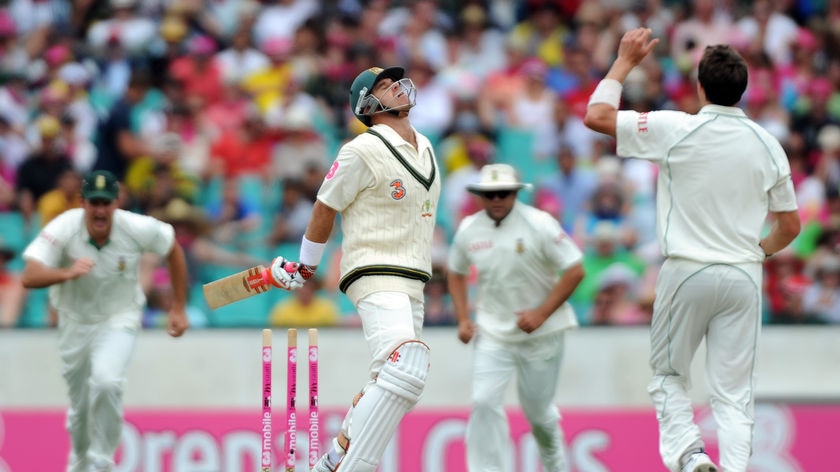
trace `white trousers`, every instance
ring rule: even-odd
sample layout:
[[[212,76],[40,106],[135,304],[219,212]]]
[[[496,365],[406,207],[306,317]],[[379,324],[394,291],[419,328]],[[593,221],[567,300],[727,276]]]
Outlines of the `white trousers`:
[[[71,441],[71,449],[67,472],[87,472],[93,470],[107,470],[114,465],[114,454],[120,443],[123,423],[122,397],[128,364],[134,347],[139,326],[139,314],[118,315],[100,323],[90,324],[79,323],[59,313],[59,352],[63,365],[63,375],[68,387],[70,404],[67,414],[66,425]]]
[[[687,391],[690,387],[690,367],[694,354],[705,336],[706,342],[706,364],[705,375],[710,393],[710,405],[716,421],[721,468],[727,472],[745,472],[750,455],[754,423],[754,388],[757,345],[761,327],[761,268],[759,264],[731,265],[710,265],[681,260],[668,259],[663,265],[657,281],[651,336],[650,364],[654,375],[647,388],[657,412],[660,435],[659,449],[664,464],[672,471],[679,471],[681,457],[688,451],[704,446],[699,428],[694,422],[693,409]]]
[[[372,358],[370,366],[371,379],[375,378],[387,358],[396,347],[408,340],[419,339],[422,332],[424,312],[424,305],[422,301],[412,299],[406,293],[382,291],[373,293],[361,299],[356,307],[362,323],[363,331]]]
[[[402,292],[380,291],[366,296],[359,301],[356,307],[362,322],[363,332],[372,358],[369,368],[369,379],[362,392],[368,391],[373,388],[378,374],[387,359],[396,348],[407,341],[419,339],[423,328],[424,306],[422,301],[414,299]],[[350,449],[342,464],[357,464],[357,470],[375,470],[377,464],[357,461],[357,453],[371,456],[379,459],[396,431],[400,421],[407,410],[401,407],[404,400],[387,397],[384,401],[382,395],[362,395],[346,414],[342,426],[342,432],[351,442]],[[349,429],[361,431],[369,421],[380,425],[373,436],[362,440],[351,436]],[[360,441],[362,449],[352,447],[353,441]],[[363,413],[357,414],[354,422],[354,414],[357,410]],[[351,465],[347,472],[354,472]],[[388,417],[389,422],[382,419]]]
[[[519,402],[528,421],[539,451],[545,472],[560,472],[568,470],[566,466],[563,434],[559,425],[560,415],[553,402],[558,383],[564,345],[564,333],[559,333],[519,343],[504,343],[479,335],[476,339],[473,367],[472,390],[472,408],[466,432],[467,464],[469,472],[505,472],[514,470],[508,419],[504,407],[505,392],[511,380],[516,376]]]

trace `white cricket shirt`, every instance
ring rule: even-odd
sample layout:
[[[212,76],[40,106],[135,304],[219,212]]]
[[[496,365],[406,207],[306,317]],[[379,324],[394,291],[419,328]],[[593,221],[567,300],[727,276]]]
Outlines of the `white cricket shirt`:
[[[367,132],[358,136],[341,148],[318,193],[318,201],[341,213],[342,251],[340,266],[341,278],[340,287],[354,303],[367,294],[380,290],[402,291],[419,300],[423,300],[423,284],[431,275],[431,253],[441,185],[441,179],[432,146],[428,139],[416,132],[417,149],[400,137],[398,133],[386,125],[375,125],[370,129],[390,143],[391,149],[376,135]]]
[[[582,253],[562,229],[558,221],[547,213],[517,201],[512,210],[499,226],[483,210],[467,217],[460,224],[453,239],[449,256],[449,270],[461,274],[468,274],[471,266],[475,266],[478,276],[475,318],[481,334],[506,342],[514,342],[555,333],[578,325],[573,309],[569,303],[562,304],[540,328],[529,334],[519,329],[516,324],[516,313],[539,306],[558,281],[562,271],[582,261]]]
[[[619,156],[642,158],[656,163],[659,168],[657,180],[657,235],[664,257],[677,257],[705,263],[743,263],[764,261],[765,255],[758,245],[768,211],[796,211],[797,206],[787,157],[778,141],[736,107],[706,105],[696,115],[666,110],[643,113],[632,111],[618,111],[616,127],[617,151]]]
[[[97,322],[118,314],[135,313],[139,316],[146,301],[139,280],[140,258],[145,251],[164,256],[168,254],[174,241],[174,230],[172,226],[151,217],[118,209],[114,212],[110,240],[100,249],[91,241],[85,225],[83,209],[72,209],[63,213],[48,223],[24,251],[23,258],[36,260],[50,267],[69,267],[75,259],[88,258],[94,260],[94,265],[87,275],[49,287],[50,303],[59,310],[62,316],[68,316],[79,322]]]

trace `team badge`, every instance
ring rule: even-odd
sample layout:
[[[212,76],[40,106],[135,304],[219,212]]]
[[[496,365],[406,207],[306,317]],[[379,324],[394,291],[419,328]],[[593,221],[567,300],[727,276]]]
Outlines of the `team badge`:
[[[126,266],[126,261],[124,256],[120,256],[118,260],[118,270],[121,272],[125,270]]]
[[[525,252],[524,242],[522,238],[518,238],[516,241],[516,245],[515,249],[517,253],[521,254]]]
[[[429,217],[433,216],[431,211],[431,207],[432,205],[430,200],[428,199],[427,198],[421,206],[421,216],[424,217]]]

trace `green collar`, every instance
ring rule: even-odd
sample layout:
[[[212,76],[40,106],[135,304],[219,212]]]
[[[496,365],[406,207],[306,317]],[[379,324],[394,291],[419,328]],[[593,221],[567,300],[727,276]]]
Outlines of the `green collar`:
[[[101,246],[96,243],[92,238],[93,237],[89,237],[88,242],[90,244],[96,248],[98,250],[100,250],[110,242],[110,238],[106,240],[106,242]]]

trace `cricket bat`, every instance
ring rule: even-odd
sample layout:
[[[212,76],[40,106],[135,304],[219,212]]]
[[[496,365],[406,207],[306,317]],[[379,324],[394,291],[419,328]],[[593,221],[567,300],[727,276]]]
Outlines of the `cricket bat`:
[[[205,284],[203,286],[204,295],[208,305],[212,310],[243,299],[251,297],[265,292],[272,288],[271,283],[262,276],[267,267],[259,265],[245,270]]]

